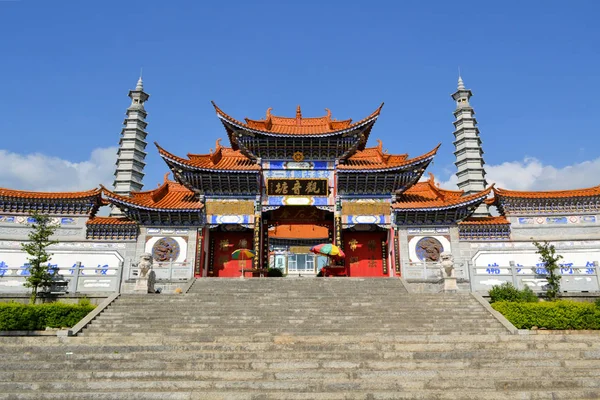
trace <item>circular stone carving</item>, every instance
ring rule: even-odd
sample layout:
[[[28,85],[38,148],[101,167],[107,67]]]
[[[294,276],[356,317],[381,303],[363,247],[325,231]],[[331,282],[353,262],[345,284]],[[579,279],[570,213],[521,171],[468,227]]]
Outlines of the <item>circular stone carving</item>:
[[[421,261],[436,262],[440,261],[440,255],[444,250],[443,246],[440,241],[435,238],[431,237],[424,237],[417,242],[416,247],[416,252],[417,256]]]
[[[160,262],[168,262],[171,260],[175,261],[179,257],[180,251],[180,247],[176,240],[172,238],[168,237],[163,237],[156,242],[152,248],[152,256],[155,261]]]
[[[302,152],[298,151],[293,154],[293,160],[297,162],[300,162],[304,160],[304,156]]]

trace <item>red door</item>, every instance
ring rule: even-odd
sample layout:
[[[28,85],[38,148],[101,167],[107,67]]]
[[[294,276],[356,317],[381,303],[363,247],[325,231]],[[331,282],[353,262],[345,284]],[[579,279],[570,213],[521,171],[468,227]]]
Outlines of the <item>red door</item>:
[[[247,269],[252,269],[253,265],[253,260],[233,260],[231,254],[236,250],[242,248],[252,249],[253,242],[252,241],[253,236],[252,231],[236,232],[218,232],[210,232],[214,240],[213,265],[213,272],[212,276],[217,277],[240,277],[242,268]]]
[[[350,277],[388,277],[388,272],[384,273],[383,258],[384,260],[382,244],[387,240],[387,232],[344,232],[344,251],[346,255],[345,262],[346,268]]]

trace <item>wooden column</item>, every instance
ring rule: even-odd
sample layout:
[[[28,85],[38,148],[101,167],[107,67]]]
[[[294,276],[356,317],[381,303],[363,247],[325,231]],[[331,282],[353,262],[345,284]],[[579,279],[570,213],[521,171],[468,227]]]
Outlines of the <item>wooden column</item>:
[[[262,229],[262,268],[268,268],[269,266],[269,251],[268,228],[268,222],[265,218],[265,220],[263,220]]]
[[[394,264],[395,271],[397,275],[401,275],[400,257],[399,248],[399,239],[398,228],[394,227],[394,258]]]
[[[203,252],[204,228],[198,228],[197,230],[196,251],[194,263],[194,276],[198,277],[202,276],[203,264]]]
[[[253,260],[253,268],[258,269],[260,264],[262,235],[261,233],[262,223],[261,224],[262,219],[260,213],[255,213],[255,219],[253,237],[253,248],[255,256]]]

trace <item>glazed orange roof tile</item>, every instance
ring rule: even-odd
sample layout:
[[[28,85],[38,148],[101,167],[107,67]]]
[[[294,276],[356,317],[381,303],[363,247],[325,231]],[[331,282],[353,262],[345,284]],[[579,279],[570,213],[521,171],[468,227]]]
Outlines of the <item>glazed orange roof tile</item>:
[[[588,188],[571,190],[549,191],[515,191],[498,188],[494,188],[494,194],[500,197],[520,198],[537,199],[564,198],[583,197],[596,196],[600,195],[600,185]]]
[[[330,110],[326,109],[327,115],[319,117],[303,117],[300,106],[297,107],[295,117],[290,117],[274,116],[271,112],[272,108],[268,108],[265,119],[256,120],[245,118],[245,123],[237,120],[224,112],[213,102],[212,102],[217,114],[224,122],[228,122],[239,127],[268,134],[284,135],[328,135],[354,129],[360,127],[376,120],[380,114],[383,104],[383,102],[372,114],[353,124],[351,119],[339,120],[332,119]]]
[[[382,150],[382,142],[378,139],[379,145],[376,147],[366,148],[363,150],[359,150],[353,155],[346,160],[338,165],[338,170],[354,170],[358,171],[363,170],[386,169],[391,169],[409,166],[434,157],[441,145],[440,143],[434,149],[427,153],[409,160],[407,154],[394,155],[388,154]]]
[[[138,223],[125,217],[94,217],[89,219],[86,223],[88,225],[135,225]]]
[[[0,188],[0,197],[32,199],[81,199],[93,197],[99,197],[101,193],[101,189],[98,188],[86,191],[72,192],[45,192],[25,191],[2,188]]]
[[[506,225],[511,223],[503,216],[492,216],[490,217],[470,217],[466,219],[458,224],[465,225]]]
[[[445,208],[480,201],[489,195],[493,187],[492,186],[478,193],[467,196],[463,196],[464,192],[444,189],[437,186],[435,182],[435,177],[430,172],[430,177],[427,181],[419,182],[414,185],[398,196],[397,201],[391,205],[393,209],[434,209]]]
[[[309,224],[305,225],[298,224],[290,225],[282,224],[269,229],[269,238],[286,239],[325,239],[329,237],[329,232],[328,228],[316,225]]]
[[[204,170],[226,171],[249,172],[255,172],[260,170],[260,166],[240,152],[229,147],[225,147],[220,144],[221,138],[216,141],[216,149],[209,154],[188,154],[188,159],[181,158],[165,150],[155,142],[161,156],[166,159],[187,167]]]
[[[176,182],[167,179],[168,174],[166,174],[164,183],[154,190],[139,192],[132,192],[131,197],[121,196],[103,187],[103,194],[112,202],[124,204],[145,209],[156,210],[189,211],[197,211],[203,208],[203,204],[198,200],[194,193],[182,185]]]

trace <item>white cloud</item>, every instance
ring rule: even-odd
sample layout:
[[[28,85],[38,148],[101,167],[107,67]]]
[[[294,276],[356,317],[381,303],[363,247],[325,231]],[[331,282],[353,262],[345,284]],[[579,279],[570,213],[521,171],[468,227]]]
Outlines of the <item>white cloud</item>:
[[[522,161],[507,162],[497,165],[485,165],[486,177],[489,184],[495,183],[497,187],[512,190],[537,191],[574,189],[592,187],[600,184],[600,158],[571,165],[561,168],[557,168],[551,165],[545,165],[536,158],[526,158]],[[441,186],[450,189],[456,189],[457,178],[453,174],[447,181],[441,182]]]
[[[72,191],[89,190],[95,188],[100,184],[111,186],[115,167],[117,147],[112,147],[94,149],[91,153],[88,160],[80,162],[75,162],[39,153],[25,154],[20,154],[0,149],[0,187],[23,190],[40,191]]]

